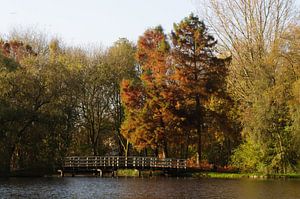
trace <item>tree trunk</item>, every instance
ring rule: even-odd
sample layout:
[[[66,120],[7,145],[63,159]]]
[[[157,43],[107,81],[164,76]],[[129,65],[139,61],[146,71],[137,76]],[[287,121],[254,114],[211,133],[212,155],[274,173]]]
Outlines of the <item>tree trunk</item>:
[[[130,145],[128,140],[126,140],[126,147],[124,149],[124,153],[125,157],[128,157],[129,149]]]
[[[197,154],[198,154],[197,158],[198,158],[197,162],[201,163],[202,159],[202,134],[200,130],[198,133],[198,143]]]
[[[187,135],[186,140],[185,152],[184,157],[186,160],[188,158],[188,154],[189,142],[189,135]]]
[[[11,147],[7,147],[7,151],[2,152],[4,153],[2,157],[1,156],[0,167],[0,176],[9,176],[11,171],[11,164],[13,156],[13,154],[15,150],[15,145]]]
[[[198,158],[197,162],[201,162],[202,158],[202,126],[201,122],[202,124],[202,119],[200,103],[200,98],[198,94],[195,97],[196,107],[196,111],[195,109],[196,115],[196,120],[198,121],[196,121],[198,137],[198,141],[197,145],[198,145],[197,151],[199,159]]]
[[[168,158],[169,156],[168,151],[168,147],[167,142],[165,139],[164,142],[163,151],[165,158]]]
[[[158,157],[159,155],[159,153],[158,148],[155,148],[154,153],[155,153],[155,157]]]

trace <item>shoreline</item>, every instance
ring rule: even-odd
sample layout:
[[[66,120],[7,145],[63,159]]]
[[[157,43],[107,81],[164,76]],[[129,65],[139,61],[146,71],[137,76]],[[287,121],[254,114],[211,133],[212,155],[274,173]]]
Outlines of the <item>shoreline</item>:
[[[204,178],[223,179],[300,179],[300,174],[293,173],[289,174],[265,174],[247,173],[230,173],[212,172],[198,172],[194,173],[191,173],[191,176],[195,178]]]
[[[300,179],[300,173],[278,174],[269,174],[247,173],[235,173],[221,172],[199,171],[189,171],[173,173],[166,173],[161,170],[150,171],[152,170],[144,170],[140,171],[136,169],[120,169],[112,173],[106,173],[103,177],[133,177],[133,178],[138,177],[144,178],[159,177],[167,177],[165,178],[171,177],[186,178],[186,177],[190,178],[201,179],[209,178],[214,179]],[[9,175],[0,175],[0,178],[23,178],[56,177],[58,178],[61,177],[59,173],[45,174],[40,174],[28,173],[25,175],[19,175],[16,173]],[[65,174],[65,177],[100,177],[94,173],[78,173],[74,176],[71,174]]]

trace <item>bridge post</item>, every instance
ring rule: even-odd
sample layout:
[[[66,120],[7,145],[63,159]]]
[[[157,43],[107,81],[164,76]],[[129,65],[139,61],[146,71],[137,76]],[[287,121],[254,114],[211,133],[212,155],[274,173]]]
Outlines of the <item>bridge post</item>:
[[[112,176],[113,177],[117,177],[117,171],[116,170],[112,170],[112,174],[111,172]]]
[[[60,173],[60,177],[64,177],[64,173],[63,170],[57,170],[59,171],[56,171]]]
[[[72,177],[76,176],[75,175],[75,169],[73,164],[72,171]]]
[[[152,169],[153,166],[153,158],[151,156],[150,159],[149,164]]]
[[[103,177],[103,173],[101,169],[97,169],[98,175],[99,177]]]

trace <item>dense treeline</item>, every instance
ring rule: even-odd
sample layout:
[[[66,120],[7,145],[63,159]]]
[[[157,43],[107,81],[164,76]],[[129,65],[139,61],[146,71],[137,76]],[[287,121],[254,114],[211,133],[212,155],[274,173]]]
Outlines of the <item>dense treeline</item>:
[[[270,173],[296,171],[300,156],[300,65],[299,49],[300,39],[300,29],[291,11],[292,1],[277,0],[243,1],[217,1],[205,0],[210,12],[205,22],[192,14],[174,25],[173,31],[167,35],[160,26],[146,30],[136,44],[124,39],[120,39],[107,49],[98,48],[86,49],[67,46],[57,39],[47,40],[42,34],[18,32],[0,40],[0,175],[9,175],[11,171],[24,170],[44,173],[50,172],[60,164],[63,157],[70,155],[140,155],[167,157],[188,158],[191,165],[198,166],[207,166],[206,162],[218,166],[234,166],[243,171]],[[205,24],[209,24],[209,30]]]
[[[284,173],[294,170],[300,155],[299,150],[299,74],[299,22],[298,11],[293,0],[260,0],[256,1],[230,0],[201,0],[207,6],[209,14],[205,18],[222,42],[222,49],[228,51],[232,57],[232,62],[229,68],[228,82],[228,90],[237,105],[238,118],[242,125],[243,142],[238,148],[232,158],[232,162],[244,171],[269,173],[276,172]]]
[[[0,83],[1,87],[0,100],[0,140],[1,174],[7,174],[12,170],[17,170],[21,169],[32,170],[37,173],[52,170],[59,165],[63,157],[67,155],[103,155],[112,152],[124,154],[126,143],[120,132],[120,126],[123,119],[123,111],[120,99],[120,81],[124,78],[132,78],[137,76],[136,67],[134,56],[135,50],[134,45],[125,39],[121,39],[105,51],[98,49],[90,51],[62,46],[62,42],[54,39],[48,43],[43,43],[44,39],[33,40],[37,38],[45,38],[39,35],[31,35],[25,34],[14,35],[6,41],[0,41],[1,55]]]

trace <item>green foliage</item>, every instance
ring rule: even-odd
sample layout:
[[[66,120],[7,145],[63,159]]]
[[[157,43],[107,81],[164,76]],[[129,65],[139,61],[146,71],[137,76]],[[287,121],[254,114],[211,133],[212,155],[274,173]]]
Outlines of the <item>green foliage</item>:
[[[295,170],[299,156],[299,138],[297,110],[299,106],[297,99],[297,80],[299,77],[298,69],[299,65],[299,60],[295,59],[296,57],[285,59],[295,52],[295,46],[289,44],[296,42],[289,39],[277,42],[282,46],[289,45],[290,49],[287,51],[275,45],[273,51],[266,54],[263,61],[264,63],[263,67],[259,69],[259,75],[253,79],[253,89],[249,97],[248,105],[242,108],[244,112],[240,118],[244,127],[242,133],[247,137],[246,141],[246,146],[255,143],[260,146],[263,156],[255,161],[261,162],[260,167],[253,165],[252,170],[257,172],[274,173],[287,173]],[[247,158],[243,160],[243,153],[248,150],[240,147],[236,154],[239,158],[235,157],[235,163],[240,158],[239,164],[250,165],[247,169],[242,167],[243,170],[252,169]],[[256,157],[258,152],[252,151],[253,154],[244,154],[246,156]]]
[[[201,172],[199,173],[194,173],[193,172],[192,177],[201,178],[207,178],[224,179],[237,179],[250,177],[246,174],[234,173],[225,173],[209,172]]]
[[[266,171],[264,170],[266,166],[263,160],[264,154],[263,150],[262,150],[260,145],[250,139],[248,139],[248,140],[240,145],[237,149],[235,149],[234,153],[231,158],[232,158],[231,162],[233,166],[234,166],[240,169],[241,171],[251,173],[256,172],[260,172],[264,173]]]
[[[139,175],[139,171],[135,169],[121,169],[117,170],[117,176],[120,177],[138,177]]]
[[[25,57],[20,61],[21,66],[13,71],[7,71],[2,73],[0,78],[1,92],[0,97],[1,105],[6,106],[1,109],[0,117],[1,123],[0,127],[2,135],[0,138],[2,152],[5,156],[3,168],[7,172],[21,168],[40,168],[43,170],[53,169],[59,162],[65,153],[70,141],[70,133],[73,129],[75,113],[72,109],[73,104],[67,92],[66,87],[69,83],[68,81],[69,73],[60,66],[43,62],[35,58],[29,57]],[[41,71],[39,67],[44,68]]]
[[[14,60],[2,55],[1,51],[0,53],[0,70],[1,70],[0,72],[4,70],[6,70],[11,71],[16,70],[19,65],[18,63],[14,61]]]
[[[241,133],[245,143],[236,151],[233,159],[241,165],[241,169],[257,172],[274,173],[286,173],[295,169],[295,165],[299,159],[299,136],[296,123],[299,123],[297,117],[297,106],[298,106],[295,88],[295,84],[299,78],[299,34],[298,19],[291,10],[293,9],[293,1],[279,0],[249,1],[238,0],[233,3],[229,0],[207,0],[210,15],[206,17],[216,32],[227,52],[231,54],[233,59],[230,66],[227,80],[228,90],[237,110],[238,115],[237,119],[241,122]],[[253,144],[258,145],[262,155],[257,159],[254,158],[258,156],[257,151],[250,149]],[[252,157],[255,161],[250,163],[248,157]],[[279,17],[281,13],[285,13],[283,17]],[[296,24],[292,24],[293,20],[290,19],[295,19]]]

